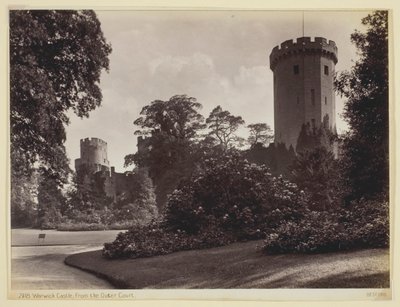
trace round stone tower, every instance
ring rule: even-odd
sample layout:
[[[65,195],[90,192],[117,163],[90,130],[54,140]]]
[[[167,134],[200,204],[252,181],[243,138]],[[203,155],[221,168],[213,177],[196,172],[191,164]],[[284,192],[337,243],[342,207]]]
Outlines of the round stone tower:
[[[292,146],[296,151],[297,140],[303,124],[308,125],[312,130],[324,125],[336,134],[335,111],[335,100],[333,84],[335,65],[338,61],[336,43],[317,36],[312,42],[311,37],[300,37],[296,41],[288,40],[273,49],[270,55],[270,66],[274,76],[274,116],[275,144],[283,143],[288,147]]]
[[[78,171],[84,165],[90,173],[94,173],[100,171],[109,171],[109,162],[107,156],[107,143],[99,138],[86,138],[80,140],[80,158],[75,160],[75,169]]]

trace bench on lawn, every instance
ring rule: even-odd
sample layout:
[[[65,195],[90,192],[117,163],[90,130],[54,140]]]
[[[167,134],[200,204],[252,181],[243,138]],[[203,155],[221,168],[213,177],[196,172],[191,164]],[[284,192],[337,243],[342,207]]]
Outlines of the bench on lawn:
[[[38,245],[40,242],[41,239],[43,243],[44,242],[46,235],[47,234],[41,233],[38,235]]]

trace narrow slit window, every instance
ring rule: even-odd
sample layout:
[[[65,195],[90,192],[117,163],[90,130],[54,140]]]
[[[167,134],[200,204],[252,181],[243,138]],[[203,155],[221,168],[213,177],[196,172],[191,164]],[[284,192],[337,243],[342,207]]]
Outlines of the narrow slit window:
[[[325,105],[327,105],[327,97],[325,95],[324,99],[325,97]]]
[[[329,67],[326,65],[324,65],[324,73],[325,75],[329,75]]]
[[[294,65],[293,67],[293,71],[295,75],[298,75],[299,73],[299,65]]]

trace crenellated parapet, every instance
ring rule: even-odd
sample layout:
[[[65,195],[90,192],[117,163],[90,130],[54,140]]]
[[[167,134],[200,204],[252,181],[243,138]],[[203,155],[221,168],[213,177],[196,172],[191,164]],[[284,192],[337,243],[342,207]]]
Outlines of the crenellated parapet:
[[[80,142],[81,146],[89,145],[96,146],[107,146],[107,142],[101,139],[93,137],[91,138],[87,137],[89,138],[81,139]]]
[[[338,58],[338,49],[334,41],[328,40],[322,37],[317,37],[313,40],[309,37],[302,37],[295,40],[289,40],[285,41],[279,46],[274,47],[270,55],[270,67],[273,71],[280,59],[291,55],[303,53],[318,53],[332,59],[336,65]]]
[[[80,158],[75,160],[75,166],[76,170],[77,170],[84,166],[92,173],[99,171],[107,171],[109,168],[109,162],[107,156],[107,142],[103,141],[104,140],[97,138],[94,137],[90,138],[80,139]]]

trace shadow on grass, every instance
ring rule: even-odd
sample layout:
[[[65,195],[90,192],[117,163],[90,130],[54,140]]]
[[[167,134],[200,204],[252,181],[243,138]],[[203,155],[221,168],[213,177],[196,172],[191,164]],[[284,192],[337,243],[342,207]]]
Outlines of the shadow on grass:
[[[102,257],[100,251],[82,253],[68,256],[65,260],[66,264],[88,271],[108,280],[118,288],[140,289],[145,288],[185,288],[198,289],[259,288],[329,288],[352,288],[378,288],[388,286],[389,266],[389,251],[384,249],[364,250],[349,252],[309,255],[263,255],[257,248],[259,241],[237,243],[227,246],[209,249],[177,252],[169,255],[147,258],[116,260],[109,260]]]

